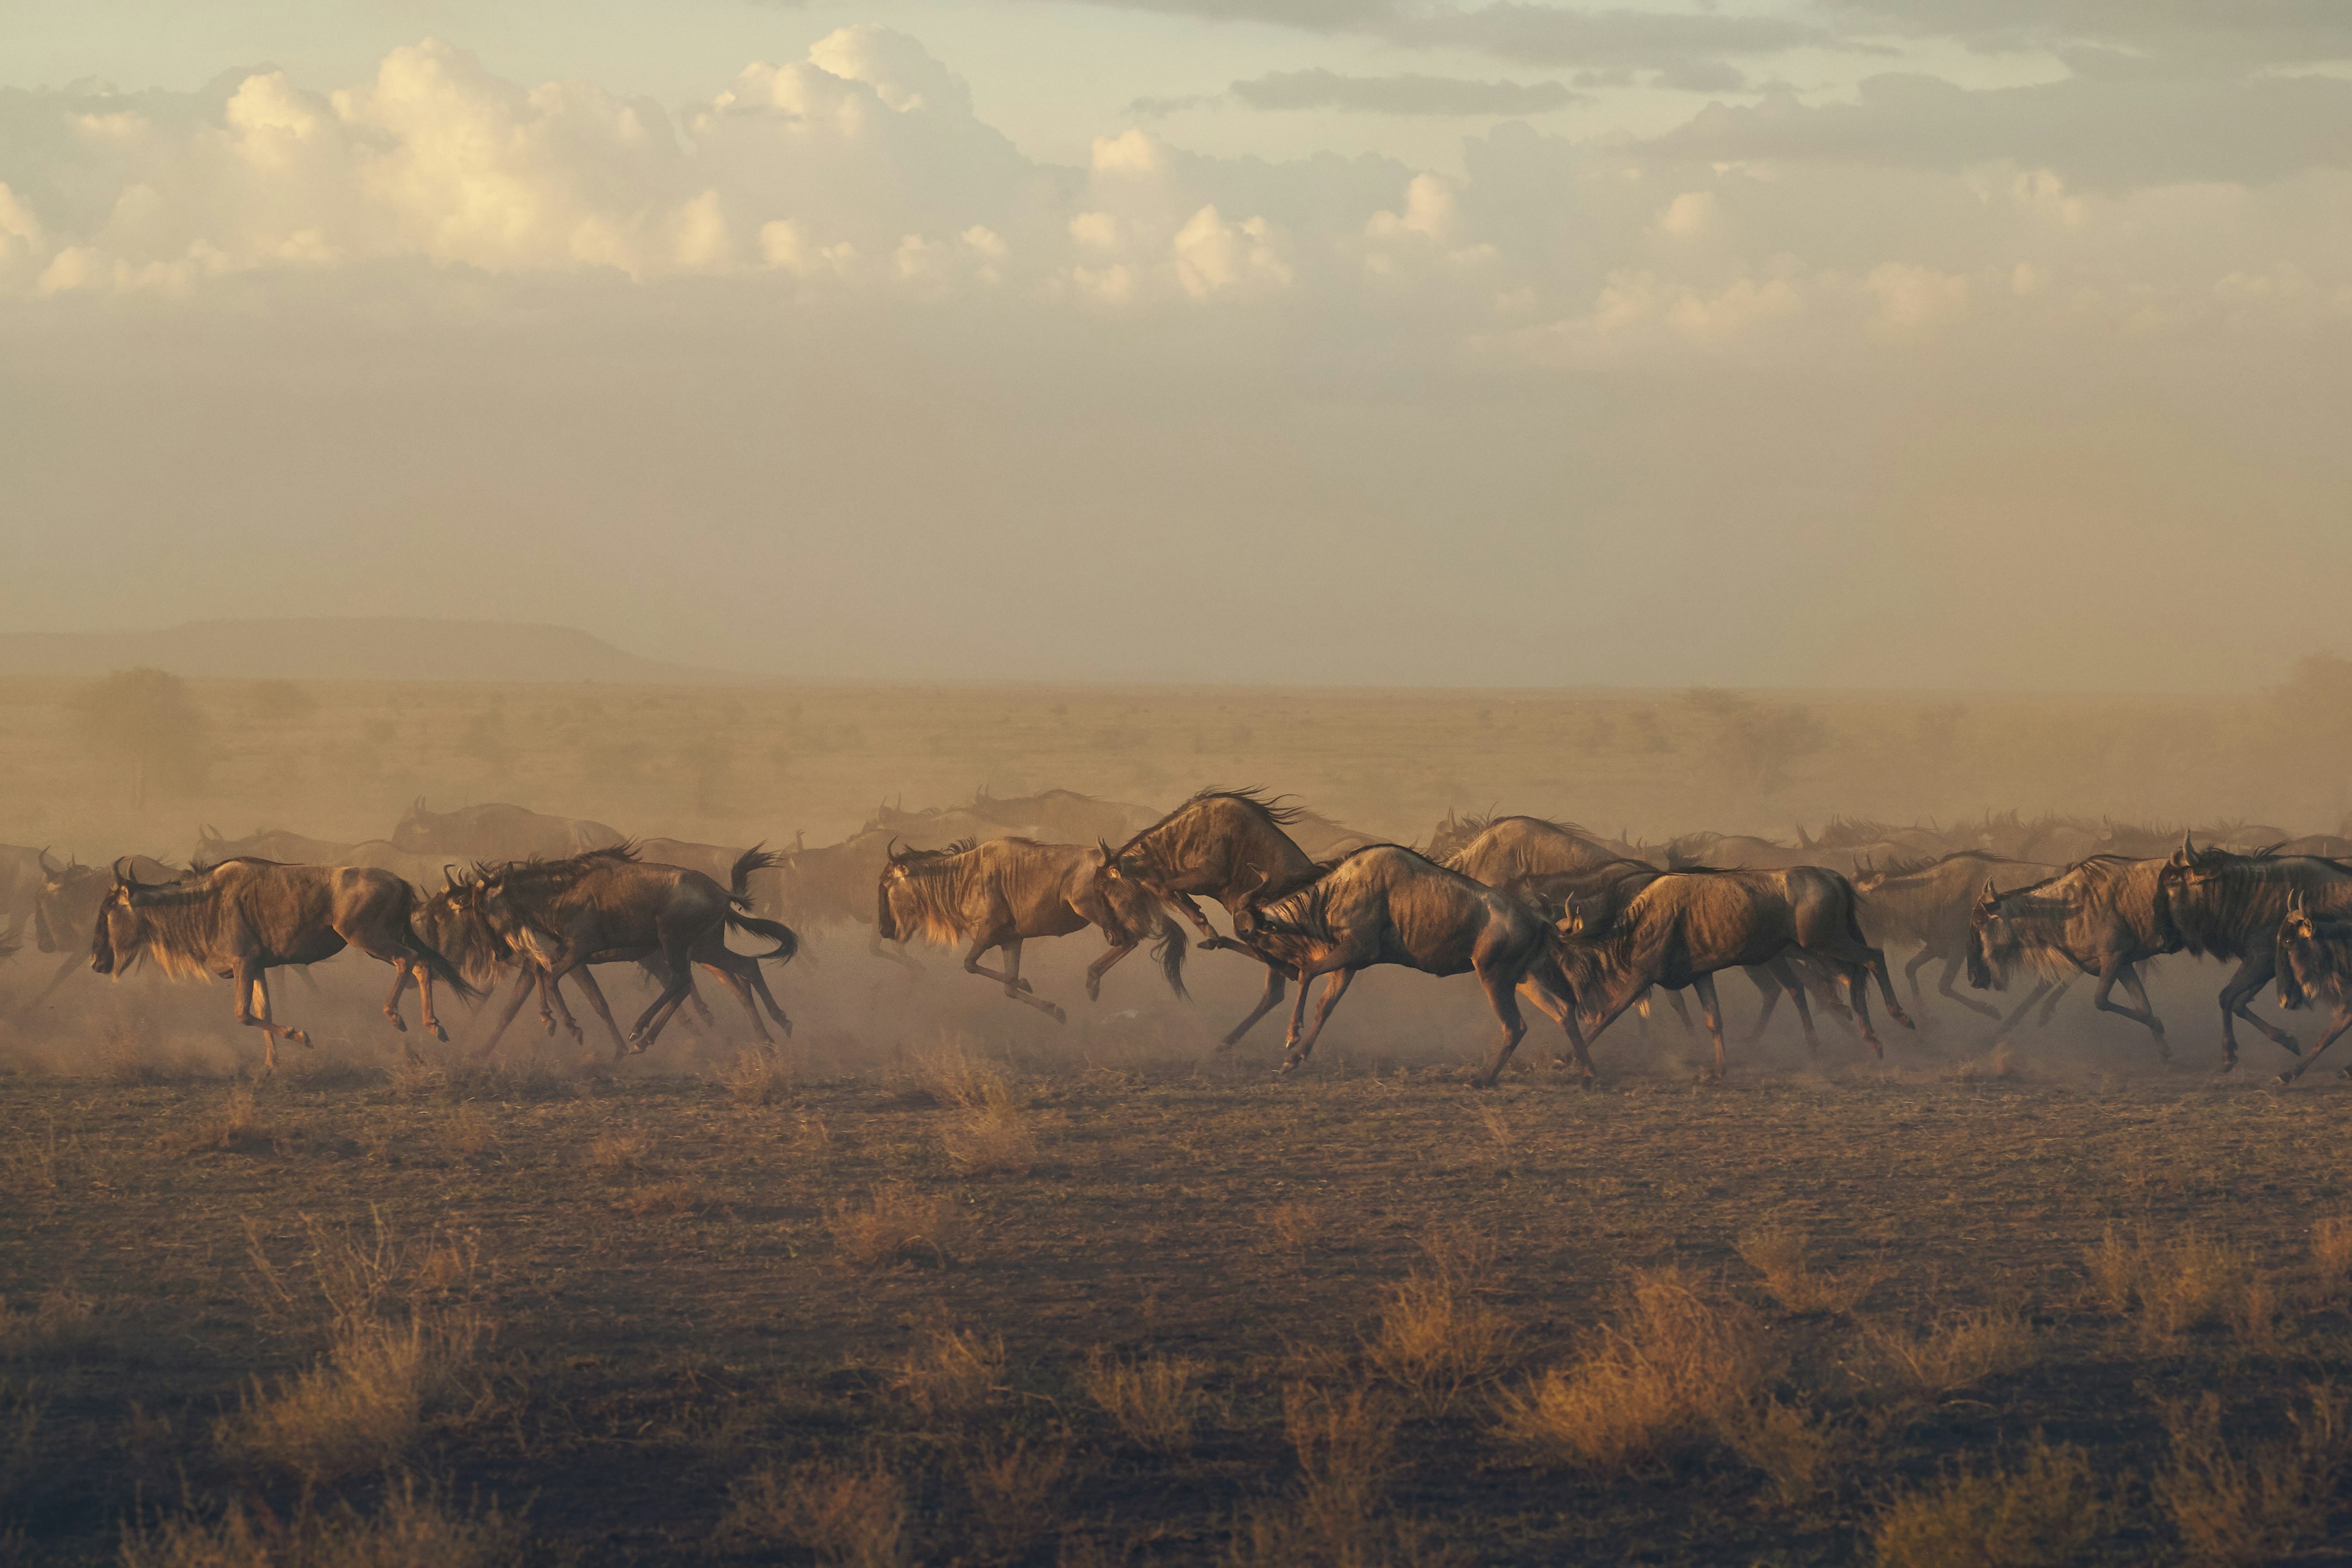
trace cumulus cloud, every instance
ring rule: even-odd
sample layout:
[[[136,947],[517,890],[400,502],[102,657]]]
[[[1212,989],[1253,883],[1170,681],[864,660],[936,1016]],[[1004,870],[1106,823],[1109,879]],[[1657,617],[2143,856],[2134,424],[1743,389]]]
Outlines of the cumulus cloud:
[[[1556,80],[1523,84],[1509,80],[1486,81],[1407,73],[1380,77],[1351,77],[1319,68],[1276,73],[1233,83],[1230,91],[1245,107],[1265,110],[1329,109],[1378,114],[1466,116],[1540,114],[1586,100],[1588,97]]]

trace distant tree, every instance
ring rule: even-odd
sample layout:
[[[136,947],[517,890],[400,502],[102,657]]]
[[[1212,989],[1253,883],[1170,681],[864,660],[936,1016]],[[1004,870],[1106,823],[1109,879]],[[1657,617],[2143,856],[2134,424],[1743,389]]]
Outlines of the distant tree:
[[[181,679],[156,668],[142,668],[115,672],[84,689],[70,700],[75,726],[84,744],[100,756],[129,767],[132,805],[144,808],[152,790],[185,795],[200,785],[216,753],[212,724]]]
[[[1732,784],[1760,795],[1770,795],[1787,784],[1792,764],[1823,750],[1831,741],[1828,728],[1812,710],[1801,707],[1764,705],[1738,693],[1710,688],[1695,688],[1685,695],[1688,704],[1714,724],[1713,752],[1716,765]]]

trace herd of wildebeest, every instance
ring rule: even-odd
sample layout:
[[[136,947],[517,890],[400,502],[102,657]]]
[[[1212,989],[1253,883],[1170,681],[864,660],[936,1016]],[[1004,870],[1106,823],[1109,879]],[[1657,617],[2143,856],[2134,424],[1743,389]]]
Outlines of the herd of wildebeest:
[[[279,1037],[310,1042],[273,1015],[268,972],[359,949],[394,970],[384,1016],[404,1031],[403,993],[416,985],[425,1029],[446,1041],[435,986],[475,1001],[511,976],[508,1003],[474,1047],[486,1056],[533,994],[544,1026],[585,1039],[562,994],[568,978],[609,1031],[616,1055],[647,1049],[682,1005],[709,1018],[694,984],[698,965],[735,994],[762,1043],[773,1041],[761,1012],[791,1033],[761,968],[799,951],[794,926],[864,922],[870,953],[903,963],[908,940],[965,945],[963,967],[1060,1022],[1066,1015],[1021,976],[1024,942],[1096,928],[1109,944],[1085,976],[1090,1000],[1111,967],[1148,940],[1179,997],[1190,938],[1264,966],[1260,1001],[1222,1040],[1229,1049],[1297,984],[1281,1071],[1302,1063],[1356,973],[1378,963],[1478,978],[1502,1033],[1478,1083],[1492,1084],[1525,1034],[1521,995],[1559,1026],[1585,1083],[1594,1077],[1587,1045],[1619,1015],[1660,993],[1688,1026],[1680,992],[1696,993],[1720,1076],[1726,1051],[1715,974],[1742,969],[1762,995],[1758,1034],[1785,995],[1814,1047],[1813,1004],[1843,1019],[1878,1056],[1869,991],[1907,1028],[1884,950],[1915,949],[1904,967],[1916,1006],[1923,966],[1940,964],[1937,994],[2011,1031],[2036,1006],[2043,1024],[2075,978],[2095,980],[2093,1006],[2137,1022],[2170,1055],[2140,973],[2155,958],[2182,952],[2236,963],[2219,997],[2228,1067],[2242,1018],[2294,1057],[2292,1081],[2352,1022],[2352,840],[2239,824],[2189,832],[2011,813],[1948,829],[1839,819],[1794,844],[1708,832],[1640,845],[1535,816],[1446,816],[1423,847],[1381,841],[1254,790],[1203,790],[1167,814],[1062,790],[916,813],[886,807],[844,843],[780,851],[625,836],[605,825],[495,804],[436,814],[417,801],[385,839],[346,845],[271,829],[232,842],[207,830],[185,868],[135,855],[94,866],[43,849],[0,847],[0,957],[15,951],[28,922],[39,950],[63,958],[28,1011],[45,1002],[81,963],[107,975],[148,961],[171,976],[233,981],[237,1022],[263,1030],[268,1071]],[[593,965],[642,965],[658,990],[625,1036],[594,977]],[[2309,1052],[2251,1005],[2273,981],[2282,1006],[2331,1005],[2330,1031]],[[1954,988],[1963,972],[1973,988],[2005,991],[2022,975],[2033,985],[2008,1014]],[[1231,931],[1210,924],[1201,897],[1223,906]],[[1328,976],[1311,1024],[1305,1008],[1315,976]],[[730,931],[769,945],[751,953],[728,946]]]

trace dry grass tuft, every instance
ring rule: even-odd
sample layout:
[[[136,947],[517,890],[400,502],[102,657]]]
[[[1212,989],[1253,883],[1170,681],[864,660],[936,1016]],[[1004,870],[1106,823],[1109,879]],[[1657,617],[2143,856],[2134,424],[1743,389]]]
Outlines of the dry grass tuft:
[[[1207,1369],[1204,1363],[1183,1358],[1152,1357],[1129,1361],[1112,1357],[1096,1350],[1078,1377],[1083,1390],[1134,1443],[1164,1455],[1180,1455],[1189,1450],[1203,1401],[1199,1381]]]
[[[870,1269],[898,1264],[929,1264],[943,1267],[949,1262],[953,1215],[945,1198],[920,1194],[903,1183],[877,1183],[863,1205],[845,1199],[835,1205],[826,1225],[841,1261],[854,1268]]]
[[[1380,1373],[1414,1394],[1432,1412],[1443,1412],[1464,1389],[1489,1383],[1506,1370],[1517,1331],[1507,1319],[1481,1302],[1469,1283],[1442,1270],[1430,1274],[1416,1272],[1387,1291],[1377,1331],[1366,1345],[1367,1358]]]
[[[291,1263],[281,1267],[269,1258],[266,1239],[251,1216],[245,1221],[249,1258],[263,1289],[264,1304],[277,1310],[303,1315],[320,1310],[337,1334],[382,1321],[397,1308],[411,1313],[461,1303],[471,1298],[481,1268],[478,1234],[438,1229],[415,1241],[403,1238],[386,1223],[381,1211],[373,1209],[370,1227],[338,1230],[309,1215],[302,1216],[304,1248]]]
[[[1852,1450],[1850,1428],[1815,1418],[1809,1405],[1768,1394],[1727,1409],[1716,1418],[1717,1436],[1741,1459],[1767,1475],[1780,1500],[1791,1506],[1805,1504],[1831,1486]]]
[[[1394,1466],[1395,1418],[1372,1393],[1360,1386],[1339,1392],[1294,1384],[1284,1391],[1285,1426],[1300,1467],[1294,1506],[1298,1532],[1318,1550],[1312,1556],[1335,1563],[1364,1563],[1378,1537],[1376,1527]]]
[[[514,1562],[524,1545],[523,1531],[492,1507],[479,1517],[455,1511],[441,1499],[404,1478],[386,1487],[382,1505],[374,1513],[362,1514],[346,1505],[322,1516],[305,1508],[288,1520],[234,1502],[215,1520],[185,1514],[160,1521],[151,1528],[126,1529],[119,1552],[121,1568],[491,1568]]]
[[[13,1308],[0,1299],[0,1356],[15,1357],[70,1355],[84,1352],[103,1342],[104,1331],[94,1299],[61,1287],[43,1294],[29,1309]]]
[[[2085,1258],[2094,1293],[2113,1313],[2136,1317],[2145,1337],[2155,1342],[2170,1342],[2191,1331],[2233,1317],[2248,1319],[2241,1305],[2252,1279],[2244,1252],[2192,1228],[2160,1245],[2143,1235],[2126,1244],[2111,1226]]]
[[[966,1415],[983,1407],[997,1390],[1006,1359],[1002,1337],[982,1338],[977,1332],[938,1327],[920,1333],[906,1355],[893,1368],[892,1388],[924,1415]]]
[[[1947,1075],[1954,1081],[1961,1083],[2024,1081],[2031,1077],[2006,1042],[1995,1045],[1986,1057],[1962,1061]]]
[[[252,1089],[240,1086],[231,1089],[220,1111],[197,1121],[184,1146],[188,1152],[216,1151],[242,1153],[276,1152],[278,1143],[275,1127],[260,1114]]]
[[[618,1205],[635,1217],[699,1215],[720,1205],[717,1197],[701,1183],[693,1177],[679,1177],[635,1189]]]
[[[724,1527],[731,1533],[761,1542],[800,1547],[813,1553],[817,1563],[846,1568],[897,1568],[909,1560],[905,1487],[897,1475],[877,1466],[856,1469],[818,1462],[761,1469],[736,1485]]]
[[[2173,1525],[2190,1562],[2218,1564],[2253,1564],[2284,1560],[2325,1538],[2338,1481],[2352,1456],[2352,1401],[2334,1385],[2315,1385],[2302,1408],[2288,1411],[2284,1434],[2265,1440],[2227,1441],[2222,1435],[2220,1395],[2209,1392],[2197,1401],[2167,1406],[2163,1414],[2171,1446],[2169,1464],[2154,1480],[2155,1499]]]
[[[1873,1540],[1884,1568],[1973,1568],[1997,1563],[2008,1568],[2057,1568],[2081,1560],[2088,1548],[2112,1530],[2114,1506],[2097,1492],[2091,1459],[2076,1447],[2047,1445],[2037,1436],[2016,1468],[1979,1474],[1963,1469],[1929,1487],[1897,1496],[1880,1513]]]
[[[978,1101],[968,1104],[940,1133],[942,1146],[954,1173],[965,1176],[993,1173],[1025,1175],[1035,1166],[1038,1151],[1036,1138],[1009,1085],[1000,1079],[983,1083]]]
[[[1884,1278],[1880,1273],[1862,1268],[1829,1273],[1813,1272],[1807,1266],[1809,1242],[1801,1231],[1774,1224],[1749,1231],[1736,1244],[1739,1256],[1763,1276],[1766,1289],[1786,1310],[1801,1313],[1822,1312],[1843,1314],[1852,1310]]]
[[[652,1139],[641,1132],[633,1131],[602,1132],[591,1142],[587,1160],[592,1168],[607,1175],[647,1169],[653,1148]]]
[[[1878,1376],[1864,1375],[1875,1384],[1910,1393],[1941,1396],[1972,1385],[1986,1378],[2021,1370],[2038,1360],[2042,1346],[2031,1322],[2014,1307],[1997,1307],[1949,1314],[1916,1336],[1906,1329],[1874,1324],[1864,1332],[1868,1362]]]
[[[2332,1216],[2320,1220],[2313,1226],[2312,1255],[2318,1292],[2322,1300],[2334,1301],[2352,1293],[2352,1218]]]
[[[444,1126],[444,1142],[456,1153],[469,1158],[480,1155],[495,1145],[499,1138],[493,1123],[478,1108],[471,1104],[462,1104],[451,1112]]]
[[[801,1076],[799,1060],[781,1053],[774,1046],[752,1046],[742,1048],[733,1062],[719,1069],[715,1078],[737,1103],[751,1106],[765,1106],[788,1100],[799,1085]]]
[[[1324,1233],[1328,1218],[1321,1207],[1310,1202],[1292,1200],[1270,1207],[1264,1212],[1264,1221],[1276,1244],[1287,1251],[1303,1252],[1318,1241]]]
[[[1522,1393],[1504,1394],[1498,1401],[1500,1435],[1554,1461],[1617,1471],[1689,1449],[1714,1437],[1719,1426],[1759,1393],[1772,1373],[1772,1361],[1761,1324],[1748,1309],[1708,1297],[1683,1270],[1635,1271],[1629,1305],[1576,1363],[1533,1378]]]
[[[1069,1466],[1068,1451],[1058,1444],[1033,1449],[1025,1441],[1016,1441],[1009,1449],[984,1449],[968,1461],[965,1475],[972,1508],[979,1524],[980,1542],[988,1561],[1010,1562],[1022,1558],[1053,1528],[1055,1505]]]
[[[219,1446],[235,1456],[319,1485],[378,1468],[401,1456],[415,1441],[428,1408],[455,1394],[459,1375],[472,1364],[481,1334],[480,1322],[468,1313],[415,1318],[405,1323],[360,1323],[342,1330],[322,1363],[267,1392],[257,1380],[237,1414],[217,1424]]]
[[[891,1075],[906,1091],[930,1099],[935,1104],[970,1110],[1012,1098],[1012,1085],[1006,1068],[974,1053],[961,1037],[948,1037],[928,1050],[908,1054],[902,1066]]]

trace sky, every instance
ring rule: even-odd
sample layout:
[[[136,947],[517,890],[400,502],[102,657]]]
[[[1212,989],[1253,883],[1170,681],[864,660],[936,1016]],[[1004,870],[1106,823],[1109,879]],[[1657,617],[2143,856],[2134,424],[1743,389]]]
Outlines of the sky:
[[[15,0],[0,47],[0,616],[12,630],[100,630],[222,616],[415,615],[562,622],[657,658],[823,679],[2221,689],[2265,685],[2313,648],[2351,649],[2352,10],[2338,0],[1843,0],[1579,6],[1528,0],[908,0],[564,5],[552,0]]]

